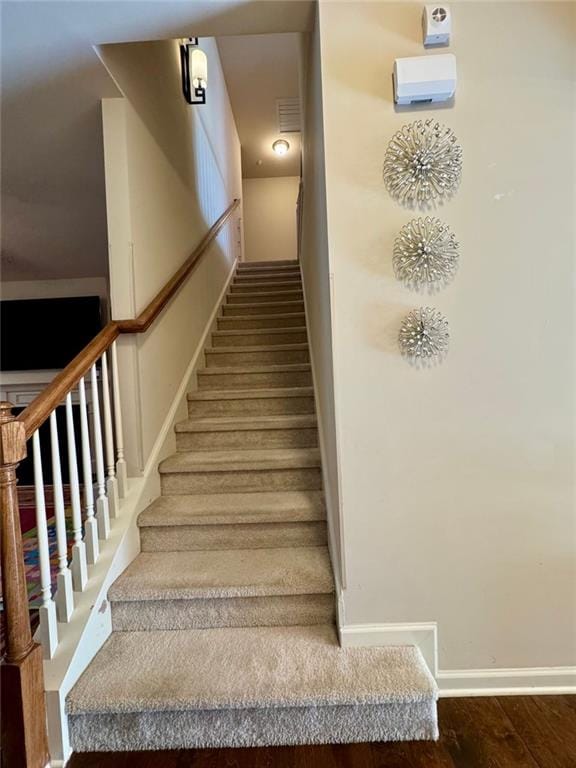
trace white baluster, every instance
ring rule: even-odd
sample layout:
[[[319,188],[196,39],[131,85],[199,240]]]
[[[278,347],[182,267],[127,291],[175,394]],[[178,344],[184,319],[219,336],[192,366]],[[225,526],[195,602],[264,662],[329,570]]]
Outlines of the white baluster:
[[[73,595],[72,576],[68,564],[67,537],[65,511],[61,471],[61,464],[56,415],[56,410],[50,414],[50,425],[54,500],[58,565],[57,586],[55,603],[58,621],[65,622],[69,621],[73,611]]]
[[[119,501],[118,486],[116,478],[114,450],[114,443],[110,395],[110,389],[108,367],[107,354],[105,351],[102,356],[102,385],[103,407],[105,440],[106,452],[106,469],[107,473],[106,484],[106,490],[109,506],[110,516],[114,518],[119,514]]]
[[[102,435],[102,426],[100,416],[99,398],[96,363],[91,368],[91,385],[93,416],[93,434],[96,465],[97,492],[96,507],[96,517],[98,524],[98,531],[100,539],[108,539],[110,534],[109,508],[106,493],[104,466],[104,459]]]
[[[83,482],[84,490],[84,502],[86,511],[85,528],[85,535],[86,551],[88,564],[93,564],[97,561],[99,554],[99,547],[97,523],[94,514],[94,499],[92,479],[92,465],[85,385],[84,378],[80,378],[79,385],[80,416],[82,451]]]
[[[121,407],[119,375],[117,353],[116,340],[111,345],[112,369],[113,395],[114,408],[115,430],[117,455],[116,468],[116,473],[118,485],[118,490],[120,498],[125,498],[128,490],[127,467],[124,456],[123,431]]]
[[[86,547],[82,537],[82,522],[79,479],[78,474],[76,444],[71,393],[66,396],[66,415],[69,471],[71,497],[73,532],[74,544],[72,550],[72,556],[71,567],[74,591],[83,591],[88,579],[87,570]]]
[[[46,515],[44,485],[39,436],[37,430],[33,436],[34,475],[37,537],[39,560],[42,605],[39,610],[39,636],[45,659],[52,659],[58,643],[56,607],[52,598],[49,544]]]

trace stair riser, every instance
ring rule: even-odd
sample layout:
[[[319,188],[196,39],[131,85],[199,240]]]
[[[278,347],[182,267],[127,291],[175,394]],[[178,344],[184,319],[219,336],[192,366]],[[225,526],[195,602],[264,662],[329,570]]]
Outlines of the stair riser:
[[[278,267],[263,266],[247,268],[238,268],[235,277],[242,276],[252,276],[257,275],[268,276],[278,278],[285,274],[300,274],[299,266],[289,265],[276,266]]]
[[[300,282],[293,281],[289,282],[249,283],[232,283],[230,287],[230,294],[237,295],[241,295],[247,293],[257,293],[262,292],[266,293],[277,292],[289,292],[298,291],[302,292],[302,287]]]
[[[188,412],[190,417],[227,416],[261,416],[311,414],[315,412],[314,397],[299,397],[257,398],[230,400],[212,400],[208,401],[198,400],[192,400],[188,402]]]
[[[290,707],[267,707],[246,709],[193,710],[150,713],[142,712],[114,714],[74,715],[69,717],[70,740],[73,751],[134,751],[143,750],[270,746],[312,744],[382,742],[401,739],[407,741],[438,739],[436,700],[430,699],[418,703],[393,704]]]
[[[280,333],[272,333],[252,334],[248,332],[241,334],[224,334],[226,335],[213,334],[212,339],[212,345],[215,347],[228,347],[232,346],[236,347],[249,346],[271,345],[307,343],[307,335],[305,330],[301,331],[287,331]]]
[[[293,291],[279,291],[244,293],[229,293],[227,297],[227,304],[241,304],[268,303],[279,302],[302,301],[303,297],[302,291],[295,290]]]
[[[265,307],[258,304],[224,304],[222,307],[222,314],[227,317],[232,316],[261,315],[288,314],[300,314],[304,313],[304,305],[302,301],[293,301],[289,303],[267,303]]]
[[[303,315],[295,314],[290,316],[268,317],[224,317],[218,318],[217,326],[219,330],[239,330],[262,329],[299,327],[305,327],[305,319]]]
[[[231,285],[240,285],[252,283],[255,284],[263,284],[281,282],[296,282],[301,283],[301,277],[300,272],[285,272],[279,275],[268,275],[244,273],[236,275]]]
[[[285,272],[292,272],[301,270],[297,262],[293,262],[291,263],[282,263],[266,264],[262,263],[258,264],[242,264],[238,265],[237,272],[236,274],[253,274],[257,273],[278,274]]]
[[[334,621],[333,595],[291,595],[247,598],[235,598],[118,602],[111,602],[113,631],[134,631],[204,629],[223,627],[292,626],[315,625]]]
[[[308,386],[312,385],[311,371],[283,371],[281,372],[249,373],[225,373],[213,375],[198,373],[198,386],[200,390],[240,389],[265,388],[273,388],[278,387],[282,388]]]
[[[322,521],[312,522],[241,524],[172,526],[153,526],[140,528],[141,547],[143,552],[213,550],[322,546],[326,546],[326,523]]]
[[[205,354],[207,367],[230,367],[236,365],[241,366],[260,365],[276,365],[300,363],[309,363],[309,354],[307,349],[266,350],[260,351],[244,351],[240,350],[237,352],[206,352]]]
[[[320,490],[322,486],[321,473],[319,468],[304,468],[291,469],[235,470],[216,472],[178,472],[161,474],[161,489],[163,494],[170,495],[200,493],[204,494],[230,492],[254,492],[304,490]]]
[[[177,432],[176,437],[177,451],[210,450],[218,450],[243,448],[250,449],[281,448],[297,448],[318,447],[318,440],[317,429],[315,427],[308,429],[277,429],[255,430],[241,430],[214,432]]]

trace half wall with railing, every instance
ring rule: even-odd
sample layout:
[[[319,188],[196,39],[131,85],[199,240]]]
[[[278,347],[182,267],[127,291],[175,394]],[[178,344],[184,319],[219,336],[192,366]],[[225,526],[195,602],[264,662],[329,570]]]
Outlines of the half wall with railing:
[[[43,768],[49,760],[43,660],[57,662],[61,648],[61,629],[71,622],[75,609],[91,610],[94,606],[82,606],[82,598],[98,565],[102,548],[120,524],[129,487],[124,450],[122,370],[118,363],[117,339],[124,334],[143,334],[149,330],[172,301],[224,228],[237,226],[240,200],[234,200],[202,239],[197,248],[136,319],[110,322],[18,417],[12,415],[12,403],[0,402],[0,523],[5,657],[1,666],[3,763],[13,768]],[[35,543],[39,569],[41,604],[38,610],[38,625],[35,636],[31,627],[17,489],[19,463],[30,453],[34,461],[34,500],[37,534]],[[46,421],[49,425],[50,461],[57,570],[54,590],[44,478],[46,468],[39,429]],[[68,515],[66,510],[62,469],[67,468]],[[57,407],[64,408],[64,421],[57,419]]]

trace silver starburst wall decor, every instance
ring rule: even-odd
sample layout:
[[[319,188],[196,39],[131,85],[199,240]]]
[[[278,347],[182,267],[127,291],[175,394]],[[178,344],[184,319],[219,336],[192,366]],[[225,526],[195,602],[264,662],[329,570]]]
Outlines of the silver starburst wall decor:
[[[391,195],[401,204],[410,205],[426,203],[434,199],[444,197],[454,192],[460,182],[462,167],[462,149],[451,129],[430,118],[424,121],[419,120],[404,126],[392,138],[386,151],[383,169],[384,180]]]
[[[452,279],[457,269],[459,256],[458,242],[448,226],[436,218],[427,217],[412,220],[402,228],[394,244],[393,261],[396,277],[406,285],[417,289],[422,287],[435,288],[445,285]]]
[[[438,310],[428,307],[421,307],[411,311],[404,319],[400,328],[399,339],[400,349],[405,356],[413,360],[430,361],[435,358],[441,358],[447,353],[449,345],[449,328],[447,320]]]

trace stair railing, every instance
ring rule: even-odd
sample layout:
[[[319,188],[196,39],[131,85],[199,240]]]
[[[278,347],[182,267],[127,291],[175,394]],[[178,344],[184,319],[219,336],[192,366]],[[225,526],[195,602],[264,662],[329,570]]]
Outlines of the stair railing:
[[[192,254],[136,319],[109,322],[94,338],[19,416],[13,416],[11,403],[0,402],[0,551],[4,607],[5,655],[1,665],[2,765],[12,768],[44,768],[49,762],[42,660],[53,658],[58,646],[58,622],[69,622],[74,608],[75,595],[85,589],[91,567],[98,561],[100,542],[109,538],[111,522],[120,513],[120,501],[127,493],[127,474],[124,453],[121,398],[116,342],[120,334],[146,332],[175,296],[210,245],[230,219],[240,202],[236,198],[202,239]],[[42,604],[39,610],[39,645],[34,640],[31,629],[17,490],[17,472],[19,464],[27,455],[27,443],[31,440],[34,463],[35,501]],[[56,543],[58,569],[55,595],[52,594],[49,543],[39,428],[49,420]],[[65,405],[65,416],[73,546],[69,558],[62,476],[62,462],[56,408]],[[79,407],[80,447],[77,451],[72,395],[77,395]],[[91,415],[88,409],[88,391],[91,398]]]

